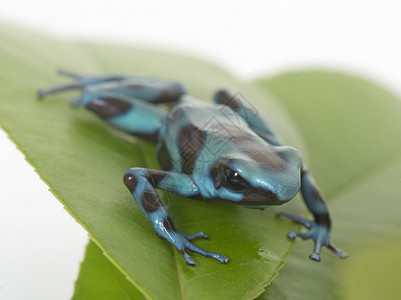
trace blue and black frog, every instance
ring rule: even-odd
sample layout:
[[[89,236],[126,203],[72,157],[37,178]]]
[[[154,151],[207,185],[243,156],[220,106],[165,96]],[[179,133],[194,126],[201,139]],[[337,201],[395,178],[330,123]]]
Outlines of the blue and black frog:
[[[314,240],[314,248],[309,258],[319,262],[321,247],[326,246],[341,258],[345,258],[347,254],[330,243],[331,220],[328,209],[319,190],[310,173],[303,165],[300,152],[292,147],[286,146],[265,121],[258,115],[253,107],[238,94],[223,89],[216,92],[214,96],[215,105],[200,101],[187,94],[185,89],[180,83],[141,77],[123,76],[84,76],[65,71],[59,72],[74,79],[75,83],[56,86],[40,90],[39,97],[71,89],[80,89],[82,94],[71,102],[75,106],[82,105],[116,128],[155,144],[157,148],[157,157],[162,170],[157,170],[133,167],[126,172],[123,180],[142,212],[146,215],[158,236],[163,238],[176,247],[183,256],[188,265],[195,266],[194,261],[187,250],[227,263],[229,259],[224,255],[203,250],[195,246],[191,241],[198,238],[209,238],[203,231],[193,234],[184,234],[177,229],[155,190],[164,190],[189,198],[209,200],[219,200],[252,208],[262,209],[271,205],[280,205],[292,199],[300,191],[306,205],[313,215],[314,220],[305,219],[298,216],[282,212],[277,214],[301,224],[308,229],[305,233],[296,231],[289,233],[288,237],[293,239],[297,237]]]

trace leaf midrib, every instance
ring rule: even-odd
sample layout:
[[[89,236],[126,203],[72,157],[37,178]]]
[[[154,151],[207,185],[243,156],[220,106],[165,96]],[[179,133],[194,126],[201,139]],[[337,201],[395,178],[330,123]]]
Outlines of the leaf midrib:
[[[178,254],[176,250],[175,250],[173,246],[169,245],[167,246],[171,249],[173,258],[174,258],[174,264],[176,271],[177,275],[177,279],[179,287],[180,295],[181,295],[181,299],[185,299],[184,289],[181,275],[178,269],[178,259],[177,254]]]

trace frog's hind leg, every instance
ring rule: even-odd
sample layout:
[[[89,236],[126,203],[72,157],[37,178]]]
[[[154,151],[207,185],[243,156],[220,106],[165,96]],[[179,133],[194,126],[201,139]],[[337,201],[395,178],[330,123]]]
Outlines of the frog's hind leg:
[[[160,108],[155,104],[163,104],[172,103],[178,101],[185,92],[184,88],[180,83],[141,77],[117,75],[93,76],[82,75],[63,70],[60,70],[60,74],[74,79],[76,82],[71,84],[59,85],[44,89],[39,90],[39,97],[42,98],[51,94],[74,89],[80,89],[82,92],[80,97],[76,98],[71,102],[73,106],[81,105],[95,113],[105,121],[122,130],[152,142],[156,142],[159,131],[166,115],[165,110]]]
[[[89,89],[93,92],[113,94],[125,97],[135,98],[147,102],[154,104],[160,104],[173,103],[179,100],[181,96],[186,93],[184,86],[178,82],[137,76],[115,75],[86,76],[64,70],[59,70],[59,74],[74,79],[75,83],[70,84],[58,85],[48,88],[39,90],[38,97],[42,98],[50,94],[56,93],[68,90],[77,89]],[[79,104],[79,99],[73,102],[74,106]]]
[[[63,69],[59,69],[58,74],[75,80],[75,82],[68,84],[62,84],[53,86],[48,88],[40,89],[38,92],[38,97],[43,98],[49,95],[69,90],[82,89],[90,85],[100,84],[108,82],[117,81],[123,80],[126,76],[117,75],[97,76],[87,76],[76,73]]]
[[[166,116],[166,112],[157,106],[142,101],[142,100],[126,96],[109,94],[103,91],[92,91],[89,89],[85,89],[79,101],[83,106],[94,113],[106,122],[121,130],[133,135],[149,141],[155,143],[157,142],[159,131]]]

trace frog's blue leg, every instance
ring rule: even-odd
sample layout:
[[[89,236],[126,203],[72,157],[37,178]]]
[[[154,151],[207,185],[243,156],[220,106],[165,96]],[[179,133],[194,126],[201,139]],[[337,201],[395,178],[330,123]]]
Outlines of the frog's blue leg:
[[[282,146],[283,144],[282,139],[273,132],[267,122],[260,117],[256,109],[250,105],[250,103],[244,100],[241,94],[225,89],[222,89],[217,91],[214,95],[214,99],[216,103],[228,106],[236,112],[245,120],[255,133],[256,133],[271,144],[277,146]]]
[[[69,77],[75,80],[75,82],[68,84],[64,84],[53,86],[48,88],[40,89],[38,92],[38,98],[42,98],[51,94],[52,94],[68,90],[81,89],[87,86],[91,85],[104,83],[112,81],[117,81],[124,80],[125,76],[118,75],[96,76],[86,76],[75,73],[62,69],[58,70],[59,74],[64,76]]]
[[[315,261],[320,261],[320,251],[322,246],[325,246],[341,258],[345,258],[348,256],[345,252],[331,244],[330,240],[331,220],[328,210],[322,195],[319,190],[317,185],[308,170],[304,168],[301,174],[301,193],[305,203],[309,210],[314,215],[314,221],[308,220],[295,215],[282,212],[278,213],[278,216],[282,216],[287,217],[296,222],[302,225],[308,229],[307,233],[303,233],[296,231],[294,231],[288,234],[289,238],[294,239],[297,237],[304,239],[313,239],[315,243],[313,251],[310,256],[311,259]]]
[[[228,263],[228,258],[220,254],[204,251],[194,245],[189,241],[198,238],[208,238],[208,236],[202,232],[200,232],[190,235],[183,234],[176,229],[171,218],[162,203],[155,189],[160,189],[175,193],[187,197],[195,197],[199,195],[199,190],[189,175],[157,170],[152,170],[140,168],[133,168],[128,170],[124,176],[124,182],[130,191],[137,204],[151,223],[155,231],[158,236],[165,239],[175,246],[184,257],[187,264],[191,266],[196,266],[193,260],[186,250],[190,250],[199,254],[219,260],[222,263]]]
[[[92,90],[88,88],[83,90],[82,95],[79,101],[84,107],[93,112],[108,123],[121,130],[152,142],[157,142],[158,134],[166,113],[161,109],[154,105],[144,102],[140,99],[133,98],[126,96],[119,95],[108,93],[102,90]]]
[[[42,98],[50,94],[73,89],[89,89],[95,93],[111,94],[126,97],[139,99],[145,102],[149,102],[155,104],[172,103],[178,100],[182,95],[186,93],[185,88],[178,82],[163,80],[158,80],[151,78],[141,77],[135,76],[115,75],[87,76],[78,74],[63,70],[59,70],[59,74],[72,78],[76,82],[69,84],[61,85],[39,90],[38,96]],[[79,97],[73,103],[73,105],[78,105],[80,101]]]
[[[327,206],[312,176],[304,166],[301,173],[301,193],[305,203],[309,210],[314,215],[314,221],[308,220],[295,215],[289,214],[284,212],[278,213],[278,216],[285,216],[307,228],[308,232],[304,233],[295,231],[288,234],[289,238],[294,239],[298,237],[305,239],[314,239],[314,250],[310,256],[311,260],[320,261],[320,251],[322,246],[326,246],[341,258],[347,257],[347,254],[330,243],[331,220]],[[216,102],[220,104],[227,105],[239,114],[258,135],[274,146],[282,146],[283,142],[281,140],[264,120],[259,117],[257,111],[248,103],[241,98],[239,94],[226,90],[219,90],[214,97]]]
[[[45,89],[39,90],[39,96],[42,97],[59,92],[72,89],[82,89],[81,96],[72,101],[73,106],[82,105],[96,114],[101,118],[112,125],[124,131],[152,142],[157,142],[158,133],[165,116],[165,111],[157,107],[155,104],[163,104],[177,101],[186,92],[182,85],[176,82],[172,82],[141,77],[132,77],[116,75],[100,76],[85,76],[61,70],[60,74],[73,78],[77,83],[56,86]]]

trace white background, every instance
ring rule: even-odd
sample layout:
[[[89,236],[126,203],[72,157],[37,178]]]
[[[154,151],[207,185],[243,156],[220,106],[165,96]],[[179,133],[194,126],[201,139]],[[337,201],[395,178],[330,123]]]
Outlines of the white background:
[[[58,1],[42,0],[0,0],[0,26],[10,22],[22,23],[32,28],[59,36],[109,40],[135,44],[142,44],[193,53],[220,64],[239,76],[246,79],[296,68],[313,67],[327,67],[349,71],[369,77],[396,91],[401,91],[401,44],[400,39],[401,17],[401,2],[394,0],[369,1],[365,0],[241,1],[125,1],[121,0],[105,1],[63,0]],[[0,131],[0,299],[69,299],[73,292],[73,283],[76,278],[88,236],[63,209],[9,140],[4,132]]]

